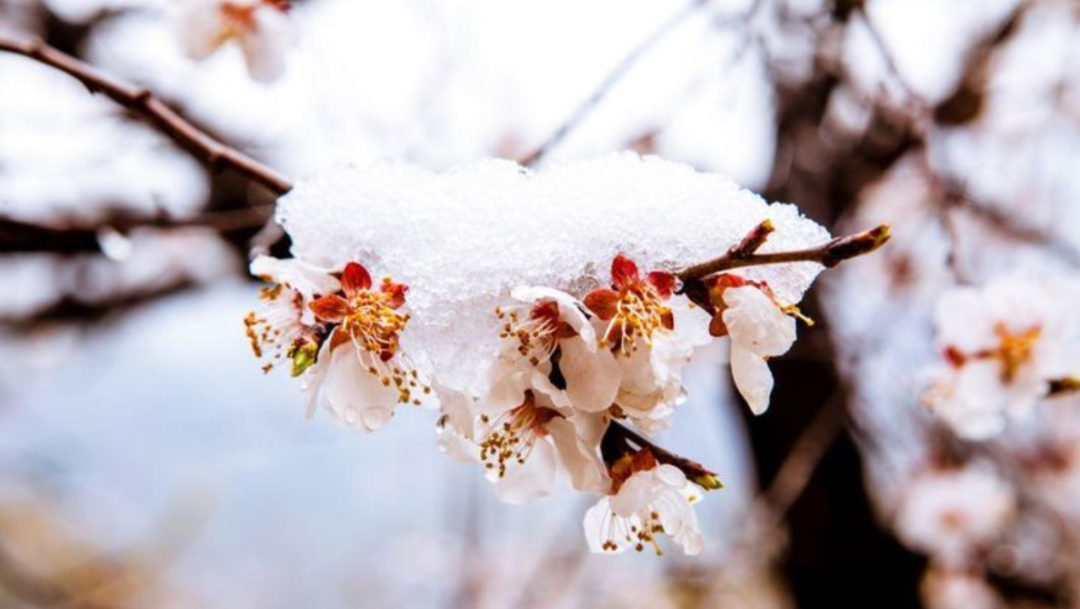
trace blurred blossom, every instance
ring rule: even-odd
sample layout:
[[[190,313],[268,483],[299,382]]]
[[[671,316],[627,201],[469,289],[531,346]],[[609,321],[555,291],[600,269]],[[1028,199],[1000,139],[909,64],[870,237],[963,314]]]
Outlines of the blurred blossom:
[[[910,480],[895,514],[897,531],[905,542],[926,553],[947,566],[964,567],[974,554],[999,538],[1015,513],[1017,501],[1011,486],[989,469],[973,465],[957,469],[933,469],[920,473]]]

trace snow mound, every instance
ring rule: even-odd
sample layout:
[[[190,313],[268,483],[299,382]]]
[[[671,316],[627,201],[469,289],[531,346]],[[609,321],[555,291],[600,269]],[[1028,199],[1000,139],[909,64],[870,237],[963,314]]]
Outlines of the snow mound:
[[[349,260],[360,261],[376,276],[388,275],[410,286],[408,301],[413,318],[403,342],[419,365],[437,368],[441,383],[460,388],[471,387],[482,365],[476,354],[495,353],[498,336],[493,310],[518,285],[538,285],[562,289],[578,296],[609,281],[610,260],[620,251],[637,261],[641,270],[672,269],[718,256],[764,219],[771,218],[777,230],[760,251],[796,250],[825,242],[831,237],[824,228],[802,216],[794,205],[769,203],[723,176],[698,172],[686,165],[625,153],[552,166],[535,173],[506,160],[486,160],[441,174],[398,162],[339,167],[301,182],[279,202],[279,219],[293,240],[293,255],[321,265],[339,269]],[[747,269],[741,274],[768,282],[781,299],[797,303],[822,268],[810,262]]]

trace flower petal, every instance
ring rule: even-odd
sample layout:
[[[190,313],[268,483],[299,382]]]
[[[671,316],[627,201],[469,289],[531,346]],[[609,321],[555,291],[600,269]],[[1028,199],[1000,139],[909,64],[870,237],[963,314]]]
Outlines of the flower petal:
[[[545,439],[538,439],[529,455],[522,464],[514,462],[509,464],[503,477],[497,478],[495,491],[498,498],[504,502],[517,505],[526,504],[548,495],[554,490],[557,477],[557,462],[555,450],[551,442]]]
[[[286,259],[279,259],[268,256],[258,256],[251,263],[249,269],[252,275],[259,277],[269,282],[282,284],[298,291],[306,299],[310,299],[317,295],[333,294],[340,289],[340,282],[329,271],[296,258]]]
[[[351,426],[359,425],[364,430],[370,432],[382,426],[391,419],[398,396],[396,390],[383,384],[377,376],[370,373],[360,360],[355,350],[344,346],[333,351],[324,386],[325,401],[329,409],[341,422]]]
[[[546,427],[558,456],[561,467],[569,475],[572,487],[583,492],[606,493],[611,484],[607,474],[607,469],[600,458],[597,448],[592,448],[577,435],[576,428],[566,418],[556,417],[547,423]]]
[[[608,409],[613,403],[618,392],[622,375],[620,366],[611,351],[604,349],[591,351],[588,344],[579,337],[560,341],[561,356],[560,367],[566,382],[566,392],[573,407],[584,412],[599,412]]]
[[[741,347],[763,356],[778,356],[788,351],[796,339],[796,324],[794,319],[780,310],[776,303],[759,289],[752,286],[738,288],[730,288],[724,291],[724,300],[728,307],[722,314],[723,320],[733,343],[738,343]]]
[[[730,364],[734,382],[739,392],[747,402],[752,412],[756,415],[764,413],[768,409],[770,396],[774,383],[773,377],[766,361],[759,355],[749,350],[742,348],[738,343],[732,342]]]

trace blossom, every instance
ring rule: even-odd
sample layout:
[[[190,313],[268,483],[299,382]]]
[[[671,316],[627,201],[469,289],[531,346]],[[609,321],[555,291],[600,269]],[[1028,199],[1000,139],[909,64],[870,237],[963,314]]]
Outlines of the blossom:
[[[618,553],[630,548],[640,552],[649,546],[658,554],[663,553],[657,538],[665,534],[689,555],[699,554],[705,546],[693,505],[701,496],[698,487],[689,481],[681,470],[671,465],[659,464],[650,450],[642,449],[635,454],[624,456],[611,467],[613,482],[611,493],[601,499],[587,511],[583,523],[586,539],[591,551],[598,553]]]
[[[520,403],[526,390],[534,389],[547,394],[559,408],[571,408],[586,412],[599,412],[608,409],[614,401],[619,387],[620,371],[611,352],[597,347],[597,338],[582,303],[568,294],[549,288],[523,287],[513,290],[512,295],[522,306],[497,309],[496,313],[503,323],[501,334],[502,347],[490,373],[490,386],[484,400],[490,407],[500,411]]]
[[[278,360],[291,360],[293,377],[301,375],[313,364],[323,338],[321,329],[315,326],[313,316],[307,305],[320,295],[335,292],[340,289],[340,282],[326,270],[296,259],[282,260],[260,255],[250,264],[251,273],[274,285],[260,291],[261,308],[251,312],[244,319],[246,332],[256,357],[269,359],[263,370],[269,372]]]
[[[292,25],[287,16],[288,2],[281,0],[183,0],[177,15],[176,26],[178,38],[185,53],[194,60],[202,60],[207,58],[228,42],[235,40],[241,49],[252,78],[262,82],[276,81],[284,71],[287,48],[292,44],[294,37]]]
[[[749,281],[737,275],[722,274],[713,279],[710,288],[710,299],[716,311],[709,332],[716,336],[728,335],[731,341],[730,364],[734,383],[754,414],[760,415],[767,410],[774,381],[767,363],[768,358],[782,355],[788,351],[796,339],[796,321],[797,309],[789,305],[781,305],[773,295],[767,284]]]
[[[612,287],[596,289],[585,296],[585,305],[595,314],[600,346],[612,351],[621,370],[619,391],[615,401],[617,414],[628,417],[647,434],[666,428],[674,408],[683,398],[682,369],[689,361],[694,348],[707,342],[709,338],[701,321],[693,319],[696,311],[684,297],[673,297],[677,279],[669,273],[655,270],[642,277],[636,263],[620,253],[613,260],[611,269]]]
[[[376,290],[366,267],[351,261],[344,269],[341,278],[341,292],[320,297],[309,304],[316,321],[334,327],[320,352],[314,375],[309,411],[320,401],[340,420],[349,425],[358,425],[367,431],[373,431],[389,421],[397,404],[421,404],[423,396],[431,392],[409,359],[401,352],[400,337],[410,321],[409,315],[401,311],[408,287],[385,278]]]
[[[912,547],[928,554],[945,565],[962,566],[974,551],[983,548],[998,537],[1015,513],[1017,507],[1015,494],[1011,486],[991,470],[972,465],[957,469],[934,469],[917,474],[905,488],[900,500],[896,519],[896,529],[903,540]]]
[[[544,394],[526,390],[517,404],[498,408],[462,393],[439,388],[441,415],[438,426],[440,449],[461,462],[477,461],[484,464],[487,479],[495,485],[496,496],[507,503],[525,504],[552,493],[560,479],[567,479],[573,488],[589,492],[602,492],[611,485],[599,454],[599,444],[604,428],[596,422],[603,415],[598,413],[573,413],[566,409],[560,409]]]
[[[945,362],[926,396],[926,405],[958,434],[969,439],[986,439],[1002,432],[1010,419],[1027,417],[1061,379],[1073,378],[1077,370],[1077,348],[1080,344],[1080,324],[1070,306],[1070,299],[1054,286],[1018,277],[1004,277],[982,288],[960,287],[943,295],[937,305],[935,323]]]
[[[929,609],[1003,609],[1007,605],[984,577],[974,573],[936,568],[930,568],[919,586],[924,605]]]

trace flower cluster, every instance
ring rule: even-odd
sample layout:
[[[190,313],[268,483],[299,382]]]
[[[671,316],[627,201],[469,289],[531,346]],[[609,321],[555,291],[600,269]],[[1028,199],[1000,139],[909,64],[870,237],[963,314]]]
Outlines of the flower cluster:
[[[705,296],[691,300],[674,274],[663,271],[641,272],[634,261],[620,253],[611,261],[610,284],[579,296],[547,287],[525,286],[512,290],[508,300],[492,311],[492,328],[498,333],[497,354],[476,354],[477,362],[490,361],[480,386],[464,390],[439,384],[437,371],[419,372],[402,348],[412,320],[406,309],[406,287],[387,278],[375,283],[365,267],[352,261],[336,272],[295,260],[256,259],[251,271],[274,285],[262,291],[263,307],[245,320],[254,353],[269,360],[267,371],[280,360],[289,360],[292,374],[306,379],[310,415],[320,405],[342,422],[371,432],[389,421],[397,404],[424,404],[433,393],[440,409],[437,445],[452,458],[481,465],[500,500],[520,505],[552,494],[561,484],[602,497],[585,515],[585,532],[590,548],[598,552],[661,550],[660,538],[665,535],[690,555],[702,551],[703,541],[692,506],[704,491],[721,487],[710,471],[656,447],[645,437],[667,428],[684,397],[683,372],[695,349],[720,336],[730,337],[732,369],[736,385],[756,414],[766,410],[773,382],[766,359],[786,352],[794,341],[796,309],[779,301],[766,283],[725,272],[699,283]]]
[[[926,397],[927,406],[961,437],[976,440],[986,439],[1004,431],[1009,420],[1028,418],[1041,401],[1080,387],[1080,322],[1072,309],[1076,294],[1065,287],[1008,275],[981,288],[963,287],[944,294],[938,302],[936,324],[944,362]]]
[[[263,368],[268,372],[277,360],[290,360],[292,375],[305,377],[308,396],[308,417],[321,405],[344,424],[372,431],[389,422],[398,404],[421,405],[432,389],[401,349],[400,339],[411,318],[404,310],[407,287],[385,277],[377,287],[366,268],[355,262],[348,263],[341,272],[331,272],[296,259],[284,260],[260,257],[251,264],[252,273],[273,284],[261,292],[262,308],[244,318],[247,333],[256,356],[270,360]]]
[[[252,79],[267,83],[275,81],[284,73],[287,49],[294,43],[295,33],[288,17],[289,3],[285,0],[182,0],[177,9],[175,27],[178,40],[185,54],[196,61],[206,59],[227,43],[235,41],[242,53]]]

